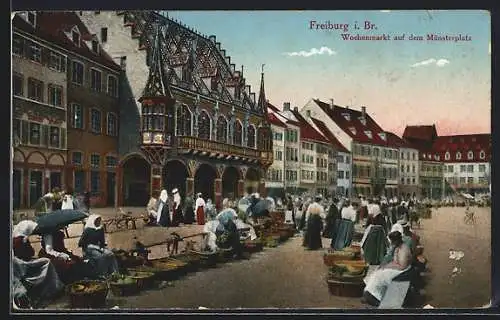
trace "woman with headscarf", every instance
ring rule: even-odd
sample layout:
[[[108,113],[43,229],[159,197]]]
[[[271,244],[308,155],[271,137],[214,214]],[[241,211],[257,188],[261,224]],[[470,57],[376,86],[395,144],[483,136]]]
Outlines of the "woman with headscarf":
[[[99,215],[93,214],[87,218],[87,221],[80,239],[77,246],[81,247],[84,254],[84,258],[89,260],[94,269],[95,272],[98,277],[105,277],[119,270],[117,261],[112,251],[106,248],[105,235],[104,230],[101,224],[102,219]]]
[[[299,226],[299,230],[303,230],[306,228],[307,212],[309,206],[312,202],[311,198],[307,198],[307,199],[302,205],[302,215],[300,219]]]
[[[158,202],[158,195],[157,191],[153,191],[150,199],[146,207],[146,209],[148,216],[146,221],[148,226],[155,225],[157,224]]]
[[[53,193],[48,193],[43,196],[35,203],[33,207],[34,209],[34,213],[36,217],[43,215],[52,211],[53,197],[54,197]]]
[[[336,234],[336,223],[341,217],[340,213],[337,207],[339,200],[335,197],[329,207],[328,213],[325,219],[325,228],[323,233],[323,237],[327,238],[334,239]]]
[[[38,306],[43,302],[55,296],[64,286],[49,258],[34,258],[35,252],[28,238],[33,233],[37,226],[35,222],[28,220],[24,220],[15,225],[13,231],[13,276],[14,280],[13,293],[14,301],[18,307],[30,307],[21,305],[17,301],[22,300],[27,296],[32,303],[32,307]]]
[[[304,245],[310,250],[316,250],[322,248],[322,242],[321,233],[323,226],[322,216],[324,216],[324,208],[319,202],[323,199],[319,195],[315,197],[315,200],[308,207],[306,214],[306,220],[307,226],[306,233],[304,239]]]
[[[373,265],[379,265],[384,258],[386,253],[388,244],[386,238],[386,233],[384,223],[386,222],[382,219],[382,215],[380,209],[377,204],[373,204],[371,212],[368,218],[369,226],[365,230],[363,237],[361,241],[361,246],[363,254],[364,259],[368,264]]]
[[[217,228],[220,224],[219,220],[215,219],[213,219],[206,222],[203,229],[203,232],[206,233],[203,239],[202,251],[204,251],[208,250],[214,252],[218,249],[216,242],[217,238],[216,231],[217,233]]]
[[[337,220],[336,227],[337,230],[335,238],[332,238],[331,247],[336,250],[341,250],[351,244],[354,232],[354,224],[357,219],[357,214],[355,206],[357,207],[356,203],[352,203],[348,200],[345,200],[344,205],[341,211],[341,219]]]
[[[197,196],[197,198],[195,204],[196,220],[199,226],[200,225],[204,225],[205,223],[205,201],[202,196],[202,193],[198,193]]]
[[[171,225],[171,217],[169,205],[168,200],[168,193],[165,189],[161,191],[161,192],[158,200],[156,218],[156,223],[161,226],[166,227]]]
[[[183,209],[184,215],[183,223],[186,224],[192,224],[195,220],[194,203],[193,198],[189,196],[185,198],[184,203]]]
[[[38,255],[40,257],[49,258],[54,266],[61,280],[66,284],[78,279],[78,277],[85,271],[83,265],[83,259],[80,257],[75,255],[65,247],[64,241],[65,235],[63,231],[59,230],[52,231],[54,232],[43,234],[41,242],[41,248]]]
[[[179,226],[183,219],[182,216],[183,216],[182,212],[181,201],[182,201],[181,197],[177,188],[172,189],[173,200],[172,213],[172,217],[171,226]]]
[[[411,255],[410,248],[403,242],[402,235],[399,231],[393,231],[388,235],[391,245],[389,250],[391,258],[384,262],[377,270],[365,277],[364,281],[366,285],[363,294],[365,301],[372,305],[378,306],[382,300],[388,287],[393,279],[397,276],[410,269],[411,267]]]

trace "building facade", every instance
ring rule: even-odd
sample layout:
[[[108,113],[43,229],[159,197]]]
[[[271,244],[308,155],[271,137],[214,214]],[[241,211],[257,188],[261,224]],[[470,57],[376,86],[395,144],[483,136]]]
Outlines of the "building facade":
[[[403,135],[403,139],[409,142],[413,148],[418,150],[419,154],[419,171],[420,189],[417,196],[421,198],[438,199],[442,199],[445,189],[443,171],[443,165],[441,157],[434,150],[433,145],[437,138],[438,137],[435,125],[419,125],[417,126],[406,126]]]
[[[265,180],[267,169],[273,161],[270,125],[266,115],[266,101],[262,73],[259,101],[244,77],[243,70],[238,70],[214,35],[206,37],[169,18],[152,11],[89,12],[81,12],[81,18],[92,33],[106,33],[107,40],[102,47],[125,68],[125,79],[121,88],[120,103],[121,108],[119,146],[120,161],[117,174],[118,205],[145,205],[151,192],[167,189],[178,188],[182,196],[192,196],[200,191],[206,198],[214,200],[219,207],[223,197],[237,197],[248,191],[258,191],[265,196]]]
[[[14,209],[32,207],[41,196],[56,187],[63,187],[65,179],[65,168],[67,160],[67,55],[63,48],[54,44],[52,36],[43,31],[44,23],[38,12],[23,12],[16,13],[12,21],[12,66],[13,72],[12,76],[13,140],[13,201]]]
[[[398,159],[399,153],[397,148],[389,143],[385,132],[366,112],[366,108],[362,106],[361,111],[341,107],[334,104],[333,100],[328,104],[314,98],[302,108],[303,112],[310,112],[313,117],[322,119],[337,139],[352,152],[352,189],[351,196],[357,196],[362,195],[366,196],[385,195],[390,197],[397,194],[398,182]]]
[[[466,192],[472,194],[488,193],[491,180],[491,170],[490,166],[491,156],[491,134],[471,134],[469,135],[439,136],[434,143],[433,148],[440,158],[443,163],[443,171],[446,184],[452,188],[445,195],[450,195],[456,192]]]
[[[416,196],[419,192],[419,187],[420,183],[419,176],[419,157],[418,150],[412,147],[410,143],[391,132],[387,132],[388,139],[391,143],[399,148],[399,162],[398,166],[399,170],[399,182],[398,193],[400,197],[406,198]]]
[[[268,111],[268,116],[271,127],[273,138],[273,144],[274,160],[267,173],[266,187],[267,193],[271,197],[284,199],[285,193],[285,134],[287,127],[285,123],[278,119],[278,117],[272,111]]]

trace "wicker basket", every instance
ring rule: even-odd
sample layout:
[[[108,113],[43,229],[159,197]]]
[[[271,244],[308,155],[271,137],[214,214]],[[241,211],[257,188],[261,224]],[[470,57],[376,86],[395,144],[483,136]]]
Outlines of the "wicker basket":
[[[129,277],[136,280],[137,281],[137,285],[141,290],[150,288],[154,286],[155,278],[155,273],[151,272],[143,271],[138,271],[130,270],[128,273],[128,277]]]
[[[329,267],[330,267],[334,266],[336,262],[348,260],[353,260],[356,258],[356,254],[352,253],[340,255],[340,252],[341,252],[345,252],[343,251],[337,252],[339,251],[328,251],[330,252],[324,254],[323,257],[324,264]]]
[[[182,253],[174,256],[174,258],[187,264],[186,268],[188,272],[196,272],[199,268],[201,265],[201,257],[191,252],[186,252],[188,253]]]
[[[344,281],[340,280],[327,278],[326,280],[329,290],[330,294],[337,296],[346,297],[362,297],[365,285],[363,281],[357,282],[348,281]]]
[[[218,253],[217,252],[213,252],[201,251],[191,250],[190,253],[194,254],[200,258],[199,263],[200,267],[209,268],[215,267],[217,264],[217,257]]]
[[[186,274],[188,270],[187,266],[189,266],[184,262],[176,259],[170,258],[160,258],[162,259],[150,260],[150,266],[154,271],[156,275],[156,279],[161,280],[168,280],[166,281],[174,280]]]
[[[108,294],[108,287],[107,283],[103,281],[93,280],[82,280],[71,284],[66,287],[66,291],[70,299],[70,306],[73,308],[99,308],[105,306],[106,302],[106,298]],[[90,292],[84,290],[91,286],[95,286],[96,290]]]
[[[132,279],[133,281],[125,283],[121,283],[113,281],[109,281],[109,286],[114,296],[128,296],[137,294],[140,292],[140,288],[136,279]]]

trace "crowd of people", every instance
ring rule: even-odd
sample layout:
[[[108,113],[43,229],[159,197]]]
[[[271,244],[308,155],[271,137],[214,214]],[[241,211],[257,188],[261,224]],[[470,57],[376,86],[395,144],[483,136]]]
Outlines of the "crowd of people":
[[[90,203],[91,193],[87,191],[83,193],[81,201],[77,197],[72,189],[61,190],[60,188],[56,187],[50,192],[46,194],[39,198],[37,202],[33,206],[35,215],[38,216],[50,212],[58,210],[71,209],[76,209],[88,212],[90,209]]]

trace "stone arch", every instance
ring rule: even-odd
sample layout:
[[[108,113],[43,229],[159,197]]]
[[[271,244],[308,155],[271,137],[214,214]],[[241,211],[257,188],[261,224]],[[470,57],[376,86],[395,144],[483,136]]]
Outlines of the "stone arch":
[[[240,170],[239,170],[233,166],[229,166],[225,168],[225,169],[222,175],[222,198],[229,198],[234,199],[239,195],[238,188],[238,182],[241,178]]]
[[[248,167],[248,168],[245,175],[245,192],[249,193],[250,194],[258,191],[260,179],[261,178],[260,173],[258,169],[252,167]]]
[[[13,161],[14,162],[24,163],[26,160],[27,159],[24,153],[20,150],[16,148],[14,148]]]
[[[47,161],[49,165],[60,166],[64,166],[65,164],[65,160],[63,155],[58,153],[51,154]]]
[[[256,128],[254,124],[249,124],[247,128],[247,147],[251,148],[255,148],[256,146]]]
[[[217,121],[216,140],[217,141],[223,143],[227,143],[228,137],[228,123],[229,123],[225,115],[222,114],[218,116]]]
[[[210,140],[213,121],[208,111],[204,109],[202,109],[199,114],[198,119],[198,137],[202,139],[209,140]]]
[[[170,194],[173,189],[176,188],[179,190],[179,194],[184,198],[186,193],[186,180],[189,176],[189,172],[187,167],[185,163],[180,159],[170,159],[165,165],[163,170],[162,185],[163,189],[166,189]]]
[[[150,196],[151,168],[150,164],[142,154],[138,153],[131,153],[124,157],[120,162],[120,166],[122,169],[122,183],[121,190],[119,190],[123,196],[123,206],[139,206],[143,207],[148,201]]]
[[[217,170],[211,165],[207,163],[200,163],[198,167],[194,176],[194,188],[195,194],[202,193],[203,199],[211,199],[214,204],[215,202],[215,186],[214,184],[217,177]]]
[[[41,152],[37,151],[34,151],[28,154],[26,162],[29,163],[46,165],[47,164],[47,160],[46,158]]]
[[[124,163],[128,161],[131,158],[137,157],[141,158],[145,161],[149,163],[149,162],[143,154],[139,152],[131,152],[122,157],[119,162],[118,166],[122,167]]]

